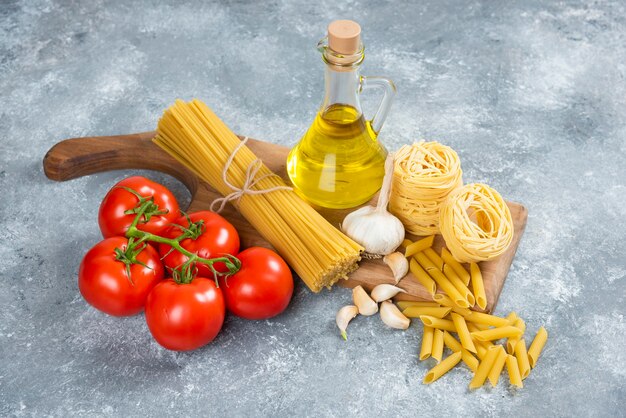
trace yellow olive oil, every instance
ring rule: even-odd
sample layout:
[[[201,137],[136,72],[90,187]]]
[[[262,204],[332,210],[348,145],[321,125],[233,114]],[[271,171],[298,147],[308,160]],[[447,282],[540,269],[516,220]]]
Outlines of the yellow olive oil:
[[[384,173],[384,163],[387,152],[377,139],[377,135],[358,109],[347,104],[333,104],[318,113],[313,123],[299,143],[291,151],[287,160],[287,170],[296,191],[305,199],[316,205],[329,208],[350,208],[366,202],[376,193],[381,186]]]

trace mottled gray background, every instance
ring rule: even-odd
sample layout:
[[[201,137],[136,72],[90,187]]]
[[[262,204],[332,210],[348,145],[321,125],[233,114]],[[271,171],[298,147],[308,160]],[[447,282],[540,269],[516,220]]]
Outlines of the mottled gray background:
[[[626,8],[622,1],[417,2],[366,1],[178,2],[148,1],[24,1],[0,0],[0,416],[134,415],[461,416],[624,416],[626,392],[625,251],[626,184]],[[544,323],[551,335],[543,357],[521,391],[513,391],[504,378],[497,388],[468,392],[470,373],[462,366],[429,387],[420,383],[431,362],[417,362],[421,326],[402,332],[386,328],[377,317],[359,318],[350,326],[348,343],[340,339],[333,323],[336,310],[351,299],[345,288],[314,295],[299,283],[288,312],[270,321],[250,322],[229,317],[215,343],[192,353],[169,353],[151,340],[142,315],[125,319],[109,318],[86,305],[76,289],[77,267],[85,251],[100,239],[96,218],[100,200],[113,183],[134,172],[105,173],[61,184],[44,178],[40,162],[49,147],[67,137],[128,133],[153,129],[162,110],[179,97],[204,99],[237,132],[291,147],[311,122],[322,95],[322,63],[314,48],[330,20],[348,17],[361,22],[368,54],[363,73],[390,76],[400,91],[381,137],[391,150],[419,138],[437,139],[452,146],[461,154],[466,181],[488,182],[509,199],[524,203],[530,209],[529,223],[496,311],[503,315],[514,309],[525,318],[531,335]],[[182,185],[168,176],[143,172],[171,187],[184,203],[190,198]]]

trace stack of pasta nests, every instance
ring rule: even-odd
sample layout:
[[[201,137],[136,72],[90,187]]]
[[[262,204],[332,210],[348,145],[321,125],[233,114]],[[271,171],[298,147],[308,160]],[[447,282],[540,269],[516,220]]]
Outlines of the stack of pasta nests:
[[[441,233],[449,249],[456,260],[464,262],[486,261],[497,257],[507,249],[513,238],[513,224],[509,208],[498,192],[487,185],[478,183],[463,185],[461,164],[458,155],[451,147],[434,142],[420,142],[404,146],[397,151],[394,157],[394,175],[389,206],[390,211],[402,221],[407,232],[414,235],[427,235]]]

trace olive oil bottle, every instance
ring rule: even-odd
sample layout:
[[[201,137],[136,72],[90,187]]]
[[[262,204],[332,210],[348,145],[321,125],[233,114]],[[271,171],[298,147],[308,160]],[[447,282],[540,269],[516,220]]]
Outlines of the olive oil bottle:
[[[341,20],[330,23],[328,30],[328,36],[317,44],[326,65],[325,78],[325,95],[322,105],[310,127],[301,140],[290,152],[287,161],[287,170],[296,192],[315,205],[330,208],[350,208],[366,202],[381,188],[387,151],[377,138],[395,93],[395,86],[387,78],[359,76],[359,67],[364,58],[364,50],[360,38],[360,27],[356,22]],[[373,120],[366,120],[363,115],[359,99],[360,92],[370,87],[383,88],[385,93]]]

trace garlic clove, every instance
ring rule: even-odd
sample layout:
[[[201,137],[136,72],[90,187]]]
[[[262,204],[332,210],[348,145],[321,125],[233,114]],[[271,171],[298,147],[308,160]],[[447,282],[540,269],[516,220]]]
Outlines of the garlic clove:
[[[383,258],[383,262],[389,266],[392,271],[396,284],[408,273],[409,267],[409,263],[406,257],[402,253],[398,252],[394,252],[394,253],[387,255]]]
[[[383,322],[390,327],[398,329],[406,330],[410,325],[410,321],[407,317],[402,314],[395,304],[387,300],[382,302],[380,308],[380,316]]]
[[[349,323],[352,319],[358,315],[359,311],[357,307],[353,305],[343,306],[337,313],[336,316],[336,323],[341,332],[341,335],[344,340],[347,340],[347,335],[346,330]]]
[[[406,294],[406,291],[400,288],[390,284],[381,284],[376,286],[375,286],[370,295],[372,299],[376,302],[381,302],[390,299],[396,295],[401,292]]]
[[[370,298],[370,297],[363,288],[363,287],[359,285],[353,288],[353,300],[354,304],[358,307],[358,311],[361,315],[368,316],[375,314],[378,310],[378,306],[376,302]]]

